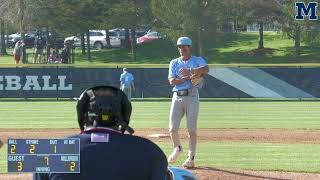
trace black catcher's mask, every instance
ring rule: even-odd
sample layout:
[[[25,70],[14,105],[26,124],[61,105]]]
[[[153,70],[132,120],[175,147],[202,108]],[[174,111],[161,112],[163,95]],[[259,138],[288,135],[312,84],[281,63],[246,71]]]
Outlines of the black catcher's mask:
[[[126,96],[122,91],[114,87],[108,86],[95,86],[97,87],[90,88],[84,91],[78,101],[77,108],[78,119],[79,125],[81,130],[84,130],[84,127],[93,126],[106,127],[119,128],[122,132],[127,131],[131,134],[135,131],[127,125],[129,125],[132,108],[131,105]]]

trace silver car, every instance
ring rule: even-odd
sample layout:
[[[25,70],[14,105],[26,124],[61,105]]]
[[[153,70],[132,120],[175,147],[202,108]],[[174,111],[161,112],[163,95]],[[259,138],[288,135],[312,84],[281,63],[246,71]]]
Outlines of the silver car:
[[[106,34],[101,31],[89,31],[90,41],[90,47],[92,47],[96,49],[101,49],[107,47]],[[75,47],[80,47],[81,45],[81,40],[79,37],[75,36],[73,36],[65,38],[65,42],[67,41],[71,41]],[[119,47],[121,46],[121,42],[120,38],[116,37],[110,36],[110,41],[111,47]],[[87,42],[86,39],[86,35],[85,37],[85,46]]]

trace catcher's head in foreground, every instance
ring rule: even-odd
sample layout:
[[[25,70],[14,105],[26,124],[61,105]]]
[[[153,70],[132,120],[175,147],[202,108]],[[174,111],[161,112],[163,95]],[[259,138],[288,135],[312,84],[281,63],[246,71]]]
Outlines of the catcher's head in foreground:
[[[86,89],[82,94],[78,101],[77,106],[77,112],[79,125],[82,132],[85,127],[91,127],[89,126],[98,127],[105,127],[112,128],[117,130],[121,130],[122,132],[127,131],[131,134],[134,132],[132,128],[129,127],[130,118],[132,109],[131,104],[128,100],[126,96],[122,91],[117,88],[110,86],[97,86],[92,88]]]

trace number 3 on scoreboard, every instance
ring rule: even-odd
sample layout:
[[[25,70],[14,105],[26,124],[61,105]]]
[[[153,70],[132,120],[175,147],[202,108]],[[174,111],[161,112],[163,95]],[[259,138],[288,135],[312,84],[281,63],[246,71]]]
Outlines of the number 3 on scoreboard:
[[[74,171],[75,169],[76,163],[75,162],[71,162],[70,165],[70,171]]]
[[[23,167],[23,166],[22,162],[17,162],[18,166],[17,165],[18,170],[17,168],[18,171],[22,171]]]

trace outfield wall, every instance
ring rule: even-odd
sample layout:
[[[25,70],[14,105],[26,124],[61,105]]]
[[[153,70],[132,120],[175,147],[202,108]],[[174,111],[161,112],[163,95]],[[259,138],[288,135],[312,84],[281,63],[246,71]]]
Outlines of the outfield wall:
[[[210,67],[210,72],[205,78],[204,86],[200,91],[201,97],[208,98],[320,98],[320,67],[309,67],[305,68],[299,67],[278,67],[274,68],[270,67],[261,68],[253,67]],[[78,97],[84,89],[93,86],[107,84],[119,87],[119,77],[122,72],[122,68],[86,68],[60,67],[56,67],[47,67],[43,68],[23,67],[0,68],[0,94],[1,98],[71,98]],[[168,68],[130,68],[130,72],[134,74],[135,78],[136,90],[134,97],[140,98],[143,97],[172,97],[171,88],[167,81]]]

